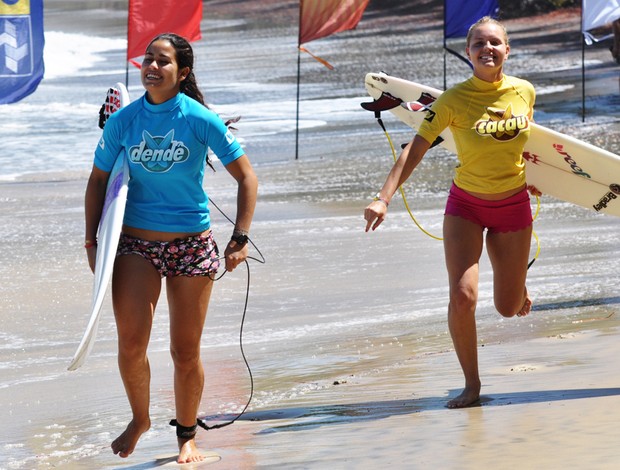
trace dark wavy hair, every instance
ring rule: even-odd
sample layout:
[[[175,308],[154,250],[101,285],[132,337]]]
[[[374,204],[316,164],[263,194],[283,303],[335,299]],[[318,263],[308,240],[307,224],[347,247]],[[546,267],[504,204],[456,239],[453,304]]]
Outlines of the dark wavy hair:
[[[189,42],[183,37],[173,33],[161,33],[150,41],[149,46],[154,42],[160,40],[166,40],[172,45],[175,50],[176,55],[176,59],[179,69],[187,67],[190,71],[186,78],[180,83],[180,91],[204,105],[204,106],[209,107],[205,102],[204,97],[197,84],[196,78],[194,74],[194,54],[193,49]]]

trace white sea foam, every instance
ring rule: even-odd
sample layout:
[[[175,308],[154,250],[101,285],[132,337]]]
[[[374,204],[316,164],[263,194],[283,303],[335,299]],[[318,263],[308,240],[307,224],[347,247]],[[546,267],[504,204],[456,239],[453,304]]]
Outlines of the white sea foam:
[[[556,93],[560,93],[572,89],[576,86],[573,84],[569,84],[567,85],[540,86],[536,88],[536,95],[544,95]]]
[[[45,69],[44,80],[75,76],[79,75],[83,76],[85,71],[104,61],[102,53],[117,50],[125,50],[128,42],[124,39],[115,39],[54,31],[45,31],[45,38],[44,57]]]

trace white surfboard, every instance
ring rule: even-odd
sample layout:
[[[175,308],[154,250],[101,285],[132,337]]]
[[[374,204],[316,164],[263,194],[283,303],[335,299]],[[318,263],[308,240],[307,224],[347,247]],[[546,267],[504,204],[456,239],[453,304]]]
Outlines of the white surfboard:
[[[544,194],[599,212],[620,216],[620,156],[585,142],[531,122],[531,133],[524,150],[527,183],[536,187]],[[384,96],[384,100],[395,98],[396,106],[389,110],[402,122],[417,130],[429,112],[432,112],[432,104],[442,92],[436,89],[405,80],[382,73],[368,73],[365,78],[365,85],[369,94],[376,100]],[[440,134],[442,140],[438,144],[456,154],[456,146],[451,131],[447,129]]]
[[[103,303],[112,274],[121,231],[127,196],[129,175],[129,169],[127,159],[122,151],[118,156],[110,173],[107,186],[104,205],[98,230],[98,241],[90,317],[85,332],[70,364],[67,370],[75,370],[83,364],[90,353],[94,344]],[[117,83],[114,87],[109,89],[104,105],[102,106],[100,126],[104,124],[108,116],[130,103],[129,96],[125,86],[121,83]]]

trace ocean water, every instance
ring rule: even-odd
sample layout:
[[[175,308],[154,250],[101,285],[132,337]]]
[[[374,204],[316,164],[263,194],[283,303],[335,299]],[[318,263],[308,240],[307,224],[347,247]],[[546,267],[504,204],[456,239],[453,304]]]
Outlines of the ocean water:
[[[395,200],[388,220],[376,234],[363,234],[362,210],[388,173],[392,159],[387,142],[372,117],[358,105],[368,99],[362,86],[365,72],[384,70],[441,88],[444,74],[439,21],[435,16],[417,30],[404,19],[373,9],[357,30],[319,41],[309,49],[337,65],[332,73],[305,55],[302,59],[299,158],[295,158],[295,123],[297,79],[296,28],[241,9],[233,16],[225,2],[216,2],[203,22],[203,39],[195,44],[197,77],[210,104],[223,116],[242,116],[237,133],[255,166],[260,180],[259,202],[252,234],[267,263],[250,263],[250,299],[243,334],[244,347],[256,381],[251,409],[277,408],[295,400],[311,402],[313,393],[350,374],[370,375],[407,358],[426,355],[451,348],[445,320],[447,289],[442,244],[423,235],[411,222],[400,201]],[[63,2],[48,1],[51,29],[46,31],[46,76],[36,93],[19,103],[0,107],[0,407],[8,425],[0,433],[0,468],[113,468],[118,460],[107,449],[112,439],[123,430],[129,415],[115,363],[115,330],[110,303],[106,303],[95,349],[84,367],[73,373],[65,371],[86,325],[92,279],[83,252],[83,194],[99,134],[97,113],[108,86],[125,79],[123,10],[114,3],[109,11],[99,6],[73,12],[70,20],[58,20]],[[536,312],[521,321],[500,320],[493,310],[489,264],[483,257],[479,314],[480,342],[516,341],[589,326],[591,321],[618,322],[618,220],[589,212],[545,197],[536,227],[543,249],[528,278]],[[519,50],[519,34],[526,36],[526,25],[518,25],[510,73],[527,70],[539,93],[538,121],[618,153],[618,70],[607,66],[604,50],[589,53],[589,66],[596,70],[589,107],[604,110],[582,122],[578,112],[581,62],[578,51],[546,55],[527,43]],[[201,413],[210,416],[239,412],[247,400],[250,384],[239,350],[240,323],[248,273],[241,269],[217,282],[202,342],[208,378]],[[440,149],[429,154],[406,188],[415,214],[427,230],[440,234],[444,200],[456,159]],[[154,448],[172,435],[166,423],[173,413],[165,294],[161,297],[151,342],[153,429],[145,436],[143,446]],[[228,213],[234,211],[234,183],[220,165],[205,183],[214,201]],[[396,144],[412,138],[410,131],[388,116],[385,121]],[[217,213],[213,214],[216,239],[226,240],[232,227]],[[455,82],[469,74],[457,61],[448,64],[448,82]],[[142,93],[137,69],[129,69],[129,94],[135,98]],[[82,18],[85,32],[75,26]]]

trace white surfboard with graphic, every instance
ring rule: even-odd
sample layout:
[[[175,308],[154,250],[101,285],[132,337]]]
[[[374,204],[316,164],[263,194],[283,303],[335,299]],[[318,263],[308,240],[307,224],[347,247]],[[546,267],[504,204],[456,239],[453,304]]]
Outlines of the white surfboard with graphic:
[[[597,212],[620,216],[620,156],[585,142],[531,122],[530,136],[524,148],[527,184],[533,185],[543,193]],[[365,78],[365,85],[369,94],[376,100],[387,94],[397,102],[402,102],[388,110],[404,123],[417,130],[432,108],[432,104],[442,92],[433,88],[382,73],[368,73]],[[456,146],[451,131],[446,129],[440,134],[441,140],[440,145],[452,152],[456,153]]]

